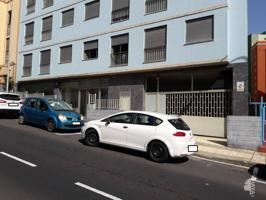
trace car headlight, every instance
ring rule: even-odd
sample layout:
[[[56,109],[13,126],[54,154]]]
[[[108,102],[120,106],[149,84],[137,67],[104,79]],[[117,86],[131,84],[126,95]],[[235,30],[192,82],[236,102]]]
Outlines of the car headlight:
[[[84,116],[82,114],[81,116],[81,120],[83,121],[84,120]]]
[[[66,121],[67,119],[64,115],[60,114],[59,117],[60,121]]]

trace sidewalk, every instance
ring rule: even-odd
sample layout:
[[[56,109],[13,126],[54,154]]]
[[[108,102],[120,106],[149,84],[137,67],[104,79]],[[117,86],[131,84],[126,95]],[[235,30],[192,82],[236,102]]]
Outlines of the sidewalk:
[[[194,136],[194,137],[196,141],[199,146],[199,152],[194,155],[196,155],[207,158],[218,159],[225,160],[233,162],[239,162],[248,165],[261,164],[265,164],[266,166],[266,153],[262,153],[250,150],[239,149],[227,147],[227,140],[222,138],[218,138],[199,136]]]

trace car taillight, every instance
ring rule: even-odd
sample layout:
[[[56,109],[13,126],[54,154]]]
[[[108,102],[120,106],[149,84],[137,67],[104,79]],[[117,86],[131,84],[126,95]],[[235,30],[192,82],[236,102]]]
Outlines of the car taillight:
[[[8,102],[4,100],[0,100],[0,103],[6,103]]]
[[[182,132],[176,132],[176,133],[172,135],[174,136],[181,137],[185,137],[186,135],[186,133]]]

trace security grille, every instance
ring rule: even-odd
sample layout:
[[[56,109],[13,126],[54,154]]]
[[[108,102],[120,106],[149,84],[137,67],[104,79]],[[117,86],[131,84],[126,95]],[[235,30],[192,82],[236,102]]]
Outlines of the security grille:
[[[146,13],[148,14],[162,11],[167,10],[167,0],[146,0],[145,4],[146,6]]]
[[[166,113],[172,115],[181,115],[191,116],[214,117],[225,117],[231,114],[231,103],[232,95],[230,91],[220,90],[216,90],[214,91],[204,91],[182,92],[178,92],[174,93],[166,94]]]

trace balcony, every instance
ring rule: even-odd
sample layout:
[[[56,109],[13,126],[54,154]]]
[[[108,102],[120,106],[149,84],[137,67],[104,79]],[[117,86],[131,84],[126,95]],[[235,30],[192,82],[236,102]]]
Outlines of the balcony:
[[[163,47],[159,47],[153,48],[145,49],[145,59],[144,57],[145,61],[144,61],[145,63],[158,62],[165,61],[166,59],[166,48],[164,45]]]
[[[145,4],[146,8],[146,14],[149,14],[158,12],[162,11],[167,10],[167,0],[147,0]]]
[[[125,8],[123,8],[118,10],[112,11],[112,23],[115,23],[127,20],[129,19],[129,7]]]
[[[123,65],[127,65],[128,63],[128,53],[127,51],[125,52],[116,52],[112,54],[111,55],[111,64],[112,66]]]

